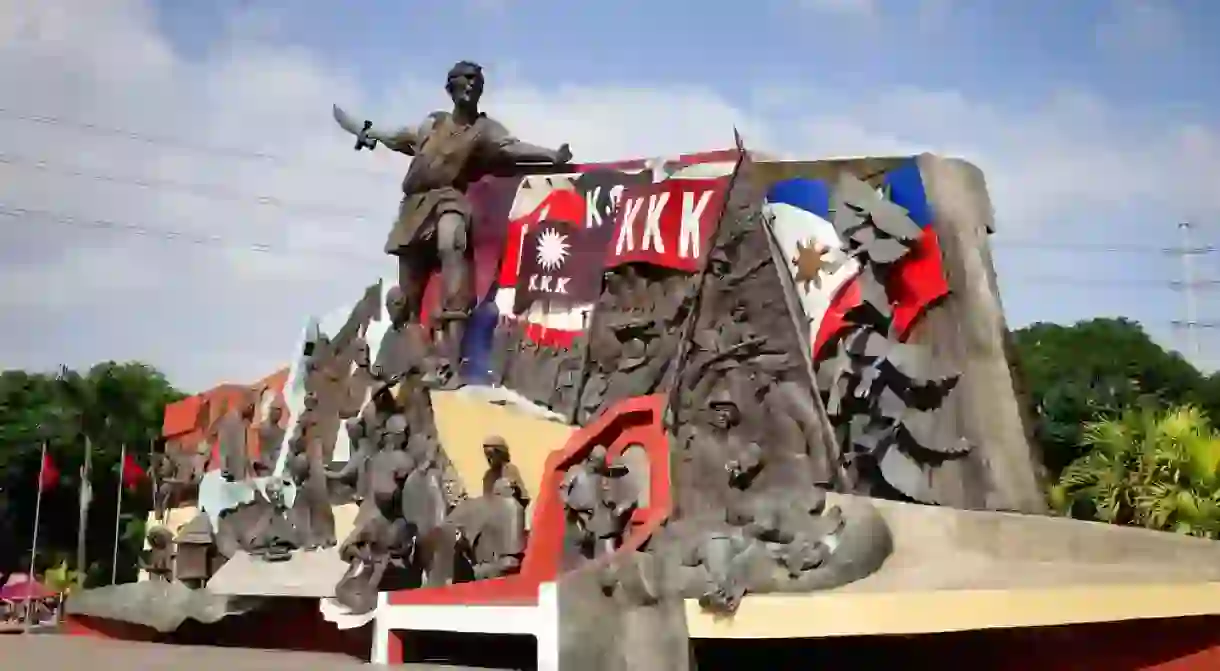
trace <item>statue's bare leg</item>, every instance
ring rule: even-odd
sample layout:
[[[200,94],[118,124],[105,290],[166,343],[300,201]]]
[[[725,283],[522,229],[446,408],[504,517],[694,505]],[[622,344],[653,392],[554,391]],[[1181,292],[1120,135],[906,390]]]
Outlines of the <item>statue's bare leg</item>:
[[[466,325],[471,309],[472,298],[470,288],[472,260],[469,244],[469,223],[466,217],[456,212],[443,212],[437,222],[437,248],[441,269],[442,292],[440,317],[443,325],[444,355],[450,367],[450,375],[456,375],[460,366],[460,353]]]
[[[403,294],[407,322],[419,323],[422,311],[424,291],[430,276],[436,265],[435,260],[421,248],[425,243],[420,242],[401,249],[396,253],[398,264],[398,285]]]

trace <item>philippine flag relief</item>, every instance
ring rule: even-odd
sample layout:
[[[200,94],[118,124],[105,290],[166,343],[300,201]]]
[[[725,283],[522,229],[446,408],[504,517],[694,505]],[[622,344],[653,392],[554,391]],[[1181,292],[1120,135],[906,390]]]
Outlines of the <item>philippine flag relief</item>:
[[[842,240],[831,223],[829,214],[830,190],[824,181],[798,178],[778,182],[772,185],[767,197],[769,209],[773,217],[771,226],[773,234],[793,277],[801,304],[809,321],[814,354],[845,326],[844,315],[854,305],[844,304],[843,297],[849,293],[860,268],[856,260],[848,257]],[[823,268],[818,270],[816,278],[805,281],[796,277],[796,261],[801,255],[803,249],[822,253]]]
[[[803,255],[816,255],[815,247],[823,252],[816,280],[794,282],[810,324],[812,351],[815,356],[847,326],[846,313],[862,302],[857,279],[860,270],[859,263],[847,256],[843,243],[830,221],[830,188],[820,180],[797,178],[774,183],[768,193],[768,206],[773,216],[772,224],[773,234],[788,263],[788,270],[796,280],[796,261]],[[893,312],[893,331],[904,341],[920,316],[933,304],[945,297],[950,292],[944,273],[940,246],[932,221],[932,213],[915,158],[909,158],[885,175],[883,191],[891,201],[907,210],[910,218],[923,232],[909,254],[893,265],[886,279],[886,293]]]
[[[887,173],[884,182],[886,194],[891,201],[907,210],[909,217],[923,232],[909,253],[893,267],[886,283],[886,289],[893,311],[893,329],[901,340],[905,340],[918,320],[929,307],[946,297],[950,292],[943,265],[942,252],[933,222],[933,212],[928,199],[921,174],[915,158],[907,158],[901,165]]]

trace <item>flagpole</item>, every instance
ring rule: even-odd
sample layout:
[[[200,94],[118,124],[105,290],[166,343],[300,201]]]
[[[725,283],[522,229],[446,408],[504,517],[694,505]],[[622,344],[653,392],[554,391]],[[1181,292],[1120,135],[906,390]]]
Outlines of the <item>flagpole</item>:
[[[734,135],[735,147],[738,153],[733,172],[730,176],[714,231],[711,235],[696,278],[689,311],[681,327],[678,349],[674,359],[674,381],[668,396],[668,410],[665,425],[674,427],[679,420],[677,411],[679,406],[677,402],[683,387],[683,377],[686,372],[685,365],[689,348],[689,342],[698,319],[703,294],[711,268],[710,257],[721,237],[721,227],[730,207],[732,198],[740,180],[740,173],[752,163],[741,136],[735,126]]]
[[[575,391],[573,403],[567,413],[568,423],[574,425],[578,423],[581,405],[581,401],[588,378],[591,357],[590,334],[592,332],[591,323],[596,317],[596,311],[591,319],[590,310],[582,310],[582,334],[583,342],[581,350],[581,363],[578,372],[579,377],[574,384]],[[600,284],[604,287],[604,275]],[[599,296],[602,289],[599,288]]]
[[[115,519],[113,536],[112,559],[112,567],[111,584],[114,585],[117,581],[117,559],[119,542],[121,515],[126,463],[126,446],[125,443],[121,446],[121,451],[119,463],[118,483],[116,490],[116,498]]]
[[[42,442],[34,522],[34,528],[30,554],[30,563],[27,584],[32,591],[35,575],[35,570],[38,542],[38,537],[40,522],[41,502],[44,491],[44,484],[47,459],[47,442]],[[33,593],[28,591],[26,602],[26,623],[25,630],[27,634],[30,628],[33,610],[29,604]]]
[[[77,586],[83,588],[87,572],[86,560],[87,556],[86,546],[87,538],[88,509],[91,498],[91,481],[92,442],[87,432],[84,437],[85,443],[84,461],[81,467],[80,474],[81,480],[79,498],[77,548],[76,556],[77,570]]]
[[[151,505],[150,510],[153,510],[154,519],[160,522],[165,521],[157,514],[157,505],[158,489],[157,472],[160,458],[161,460],[165,456],[157,457],[156,452],[156,439],[150,439],[149,450],[150,459],[149,464],[149,478],[151,486]]]

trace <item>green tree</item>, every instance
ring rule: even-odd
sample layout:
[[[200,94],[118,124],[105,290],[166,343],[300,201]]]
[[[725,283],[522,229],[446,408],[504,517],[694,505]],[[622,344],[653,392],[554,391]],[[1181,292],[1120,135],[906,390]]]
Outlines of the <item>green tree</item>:
[[[1201,391],[1199,395],[1201,404],[1207,409],[1209,416],[1215,418],[1220,417],[1220,370],[1214,372],[1203,382]]]
[[[1220,413],[1220,397],[1207,391],[1208,379],[1179,354],[1167,351],[1151,339],[1138,323],[1122,318],[1098,318],[1066,326],[1047,323],[1037,323],[1013,332],[1015,362],[1032,410],[1035,437],[1042,447],[1044,462],[1053,480],[1068,463],[1083,455],[1084,425],[1099,417],[1114,417],[1133,407],[1168,407],[1175,404],[1192,403]]]
[[[1112,523],[1133,525],[1212,538],[1220,538],[1220,433],[1200,409],[1193,406],[1182,406],[1165,412],[1147,408],[1127,410],[1118,417],[1087,423],[1084,428],[1084,442],[1091,449],[1066,467],[1050,495],[1052,506],[1062,513]]]
[[[13,370],[0,372],[0,485],[7,495],[7,510],[2,512],[27,560],[32,531],[41,445],[47,443],[49,456],[61,475],[59,482],[44,494],[39,529],[39,555],[72,554],[76,543],[78,497],[86,434],[93,441],[92,502],[88,524],[87,551],[94,573],[109,581],[121,450],[124,445],[137,463],[147,470],[151,445],[159,435],[166,405],[183,397],[156,368],[137,362],[122,363],[104,362],[82,373],[66,370],[48,374]],[[143,520],[152,504],[149,483],[145,482],[135,491],[122,492],[124,519]],[[142,539],[123,535],[119,555],[120,576],[134,576],[134,559],[142,545]]]

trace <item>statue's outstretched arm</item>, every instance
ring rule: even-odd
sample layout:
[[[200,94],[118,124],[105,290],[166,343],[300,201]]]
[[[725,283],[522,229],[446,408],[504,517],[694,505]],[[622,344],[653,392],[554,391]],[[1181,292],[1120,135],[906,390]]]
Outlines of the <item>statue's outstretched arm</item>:
[[[404,127],[391,130],[381,130],[374,126],[365,133],[366,137],[378,141],[391,150],[411,156],[415,155],[418,146],[419,138],[415,130],[409,127]]]
[[[389,129],[373,126],[370,121],[360,122],[335,104],[333,108],[333,115],[336,121],[341,128],[357,137],[356,149],[374,149],[378,141],[390,149],[410,156],[414,156],[418,147],[420,137],[417,130],[409,126],[396,129]]]
[[[484,132],[483,137],[490,151],[498,162],[520,165],[558,165],[568,163],[572,157],[570,149],[566,143],[555,150],[523,142],[512,136],[504,126],[493,121]]]

